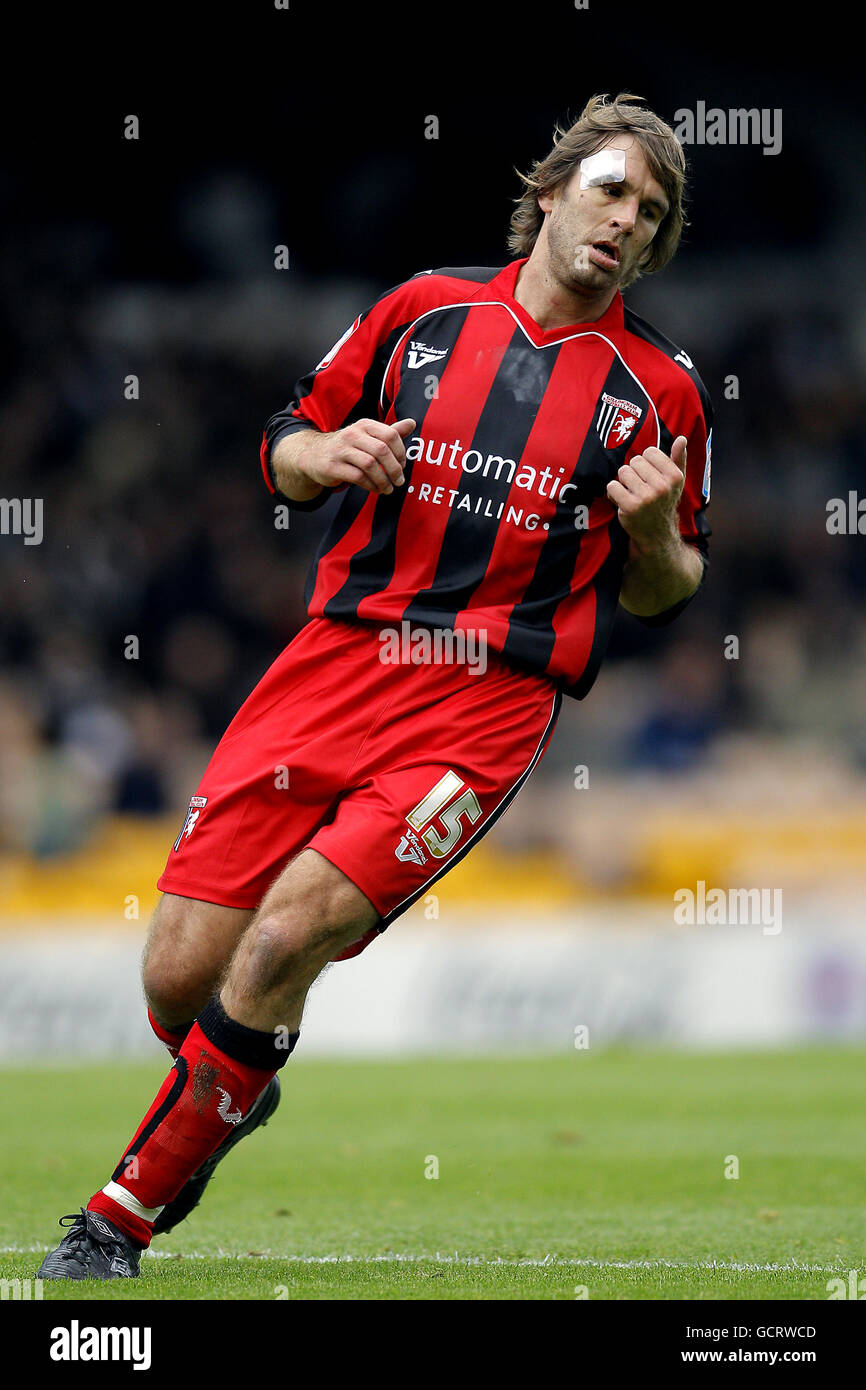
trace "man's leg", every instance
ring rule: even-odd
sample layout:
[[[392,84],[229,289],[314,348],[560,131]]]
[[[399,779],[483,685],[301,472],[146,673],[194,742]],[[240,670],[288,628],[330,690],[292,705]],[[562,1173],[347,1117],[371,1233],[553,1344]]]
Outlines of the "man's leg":
[[[152,919],[142,961],[142,981],[152,1029],[175,1057],[198,1014],[215,992],[240,939],[254,914],[252,910],[237,909],[167,893],[159,901]]]
[[[175,1060],[195,1019],[217,989],[238,942],[254,914],[252,910],[231,908],[166,892],[153,915],[142,963],[142,978],[150,1027]],[[198,1205],[219,1163],[239,1142],[269,1121],[280,1101],[280,1083],[275,1077],[265,1088],[247,1115],[170,1203],[166,1204],[153,1226],[153,1235],[164,1234],[183,1222]]]
[[[247,1027],[270,1032],[283,1025],[293,1032],[300,1028],[304,1003],[310,987],[327,963],[371,929],[379,920],[379,913],[369,900],[343,872],[313,849],[305,850],[272,885],[238,946],[220,991],[220,1000],[228,1016]]]
[[[228,967],[224,984],[199,1013],[180,1049],[174,1065],[105,1188],[92,1197],[87,1212],[106,1219],[134,1246],[147,1246],[157,1215],[226,1137],[228,1126],[237,1124],[288,1057],[297,1040],[306,994],[323,966],[377,923],[379,912],[342,872],[312,849],[300,854],[272,885],[247,928]],[[78,1230],[70,1266],[77,1271],[64,1276],[55,1255],[63,1255],[65,1242],[43,1267],[46,1277],[81,1277],[97,1239],[89,1224],[84,1241]]]
[[[156,1215],[241,1119],[287,1058],[296,1043],[306,994],[325,964],[378,920],[377,911],[346,876],[316,851],[306,851],[290,864],[271,887],[243,935],[227,968],[224,984],[201,1009],[179,1051],[178,1059],[105,1189],[93,1196],[89,1207],[107,1216],[139,1244],[147,1245]]]

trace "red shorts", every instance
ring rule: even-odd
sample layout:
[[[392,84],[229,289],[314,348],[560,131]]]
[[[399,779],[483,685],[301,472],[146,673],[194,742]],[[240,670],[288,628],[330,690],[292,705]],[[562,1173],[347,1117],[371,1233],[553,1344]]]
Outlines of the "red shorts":
[[[489,651],[483,674],[468,664],[385,664],[378,626],[313,618],[277,658],[235,716],[210,760],[157,887],[166,892],[243,909],[254,909],[286,864],[305,848],[315,849],[348,876],[373,904],[382,919],[363,944],[386,927],[469,851],[507,808],[544,753],[559,714],[561,694],[547,677],[517,670]]]

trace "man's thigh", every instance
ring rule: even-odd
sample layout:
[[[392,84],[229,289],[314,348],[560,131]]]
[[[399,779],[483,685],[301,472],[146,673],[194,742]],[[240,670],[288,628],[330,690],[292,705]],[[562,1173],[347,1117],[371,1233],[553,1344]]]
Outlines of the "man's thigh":
[[[341,870],[313,849],[304,850],[286,867],[268,890],[231,964],[221,998],[232,1017],[232,1006],[240,1004],[242,1012],[254,1003],[261,989],[262,970],[271,980],[284,969],[287,982],[305,992],[311,982],[329,962],[348,947],[375,934],[380,914],[363,892]]]

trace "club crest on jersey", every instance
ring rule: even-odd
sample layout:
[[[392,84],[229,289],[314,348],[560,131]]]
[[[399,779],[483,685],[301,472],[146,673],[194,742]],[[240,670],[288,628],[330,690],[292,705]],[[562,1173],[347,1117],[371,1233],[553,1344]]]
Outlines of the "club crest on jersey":
[[[199,819],[202,809],[206,806],[208,797],[195,796],[191,798],[186,818],[180,834],[174,845],[174,851],[178,851],[182,842],[190,837]]]
[[[601,400],[601,404],[596,422],[596,429],[603,446],[610,449],[617,448],[629,440],[643,413],[643,408],[627,400],[616,398],[604,391]]]
[[[447,355],[449,349],[439,349],[430,347],[419,340],[411,340],[407,361],[407,369],[417,369],[435,362],[439,361]]]

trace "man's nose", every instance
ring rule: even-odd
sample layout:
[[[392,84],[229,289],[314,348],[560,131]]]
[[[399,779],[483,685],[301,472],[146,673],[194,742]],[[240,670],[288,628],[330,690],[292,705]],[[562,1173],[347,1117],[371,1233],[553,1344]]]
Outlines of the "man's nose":
[[[611,224],[620,228],[628,234],[634,229],[638,208],[638,201],[626,203],[620,199],[614,212],[611,217]]]

